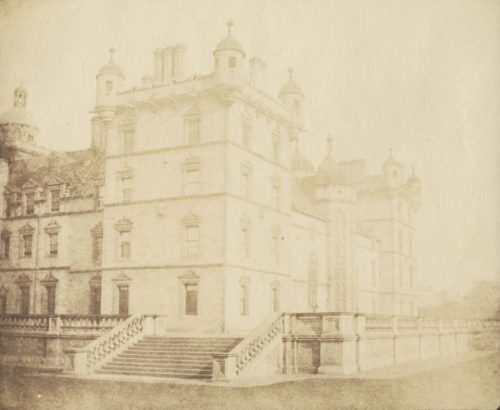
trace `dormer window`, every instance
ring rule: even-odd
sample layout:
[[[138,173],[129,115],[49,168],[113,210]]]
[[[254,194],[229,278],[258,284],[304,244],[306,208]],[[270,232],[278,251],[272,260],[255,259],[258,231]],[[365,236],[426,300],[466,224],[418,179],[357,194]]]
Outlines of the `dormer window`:
[[[106,80],[106,90],[107,92],[111,92],[113,89],[113,82],[108,80],[107,82]]]
[[[236,61],[236,57],[229,57],[229,59],[228,64],[229,68],[235,68],[237,63]]]

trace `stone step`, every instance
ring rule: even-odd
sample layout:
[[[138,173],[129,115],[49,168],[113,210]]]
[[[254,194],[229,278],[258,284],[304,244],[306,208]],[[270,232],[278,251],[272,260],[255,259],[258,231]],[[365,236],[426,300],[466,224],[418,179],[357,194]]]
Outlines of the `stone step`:
[[[109,370],[105,371],[101,370],[97,370],[96,373],[103,374],[125,375],[134,376],[160,377],[169,378],[174,378],[197,379],[201,379],[206,380],[211,378],[211,374],[199,374],[175,373],[163,372],[163,373],[143,371],[131,370]]]
[[[117,356],[112,360],[121,360],[119,361],[129,360],[133,362],[138,361],[150,362],[155,363],[159,362],[164,363],[168,362],[169,363],[212,363],[212,357],[209,356],[205,357],[197,357],[185,356],[187,357],[171,356],[160,357],[154,356],[148,356],[126,355],[122,354]]]
[[[231,348],[238,344],[236,343],[181,343],[159,342],[145,342],[141,341],[133,345],[135,347],[141,346],[142,347],[162,347],[169,346],[167,347],[194,348],[201,348],[211,346],[209,347],[224,348]]]
[[[156,371],[167,370],[172,372],[203,373],[212,373],[212,368],[211,364],[209,365],[195,366],[188,366],[184,365],[180,366],[175,364],[162,364],[158,363],[154,364],[146,363],[132,363],[128,362],[124,363],[118,363],[113,361],[113,362],[109,364],[102,367],[102,370],[132,369],[137,369],[151,371]]]
[[[158,352],[146,351],[140,352],[134,351],[130,351],[126,351],[119,354],[122,355],[136,357],[144,357],[157,358],[157,359],[173,357],[183,358],[204,359],[202,358],[208,359],[212,359],[213,355],[202,352],[194,353],[192,352],[188,354],[181,354],[169,352]],[[221,353],[220,351],[217,353]]]
[[[232,349],[218,349],[210,348],[190,349],[168,348],[156,349],[152,349],[136,347],[130,347],[127,351],[140,353],[141,352],[167,353],[174,354],[197,354],[195,353],[209,355],[224,352],[228,352]]]

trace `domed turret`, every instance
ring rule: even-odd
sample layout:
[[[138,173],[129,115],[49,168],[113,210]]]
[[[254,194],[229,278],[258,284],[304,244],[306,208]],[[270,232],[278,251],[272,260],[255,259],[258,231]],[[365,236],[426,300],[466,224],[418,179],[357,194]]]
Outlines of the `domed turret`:
[[[99,107],[111,106],[115,104],[115,98],[116,92],[122,88],[124,79],[125,79],[122,69],[115,63],[114,58],[115,48],[109,49],[110,57],[109,62],[99,70],[96,76],[97,85],[96,100],[96,110],[99,110]]]
[[[292,170],[295,176],[301,177],[309,175],[314,174],[315,170],[313,165],[311,161],[310,161],[300,152],[298,144],[298,140],[295,140],[296,144],[295,149],[292,155],[291,164]]]
[[[301,89],[295,82],[293,79],[293,68],[288,69],[289,77],[288,81],[281,89],[278,95],[287,110],[290,114],[292,119],[299,127],[303,127],[303,104],[305,96]]]
[[[395,187],[399,185],[403,184],[404,178],[404,166],[399,162],[393,158],[392,153],[392,148],[389,151],[389,158],[385,161],[383,165],[383,169],[384,175],[388,183],[391,187]]]
[[[0,140],[4,146],[12,145],[18,143],[29,145],[35,145],[38,130],[33,114],[26,109],[28,93],[26,89],[22,84],[14,90],[13,107],[0,116]]]
[[[316,181],[317,185],[350,185],[349,177],[334,159],[332,154],[333,150],[332,144],[333,140],[330,136],[327,140],[327,154],[325,158],[320,165],[316,174]]]
[[[416,205],[420,205],[421,199],[421,180],[415,175],[415,171],[413,166],[412,168],[412,172],[411,176],[407,180],[406,184],[409,190]]]
[[[214,58],[214,70],[216,77],[219,81],[230,81],[240,79],[243,72],[243,67],[246,55],[241,45],[232,35],[232,28],[235,24],[231,21],[227,21],[227,27],[228,31],[226,37],[218,44],[213,52]]]

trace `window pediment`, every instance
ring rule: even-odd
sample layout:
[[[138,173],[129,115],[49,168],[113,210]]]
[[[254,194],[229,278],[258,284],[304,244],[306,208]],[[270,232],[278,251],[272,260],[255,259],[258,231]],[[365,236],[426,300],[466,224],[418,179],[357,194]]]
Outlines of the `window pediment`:
[[[186,159],[186,160],[183,164],[183,168],[186,170],[196,170],[200,169],[201,165],[201,161],[196,157],[190,157]]]
[[[133,224],[128,218],[123,218],[115,224],[115,229],[119,232],[127,232],[131,231]]]
[[[58,279],[53,276],[52,272],[48,272],[50,273],[44,277],[44,278],[40,280],[40,283],[45,286],[54,286],[57,284],[58,280]]]
[[[23,190],[29,190],[37,188],[39,185],[31,178],[23,184],[22,187]]]
[[[20,234],[24,235],[27,234],[32,234],[34,233],[34,229],[31,225],[27,224],[24,225],[24,226],[19,229]]]
[[[124,282],[130,282],[131,280],[131,278],[126,275],[127,274],[121,273],[120,274],[116,276],[111,280],[116,283],[117,282],[123,283]]]
[[[45,232],[48,234],[55,234],[59,233],[60,229],[60,225],[55,221],[50,222],[45,228]]]
[[[32,281],[30,277],[26,274],[21,274],[17,277],[16,281],[16,285],[17,284],[20,286],[26,285],[30,285]]]
[[[241,172],[246,175],[250,175],[252,172],[252,166],[249,162],[245,162],[241,164]]]
[[[196,103],[197,104],[193,104],[190,108],[184,115],[186,117],[197,117],[201,115],[201,111],[198,104]]]
[[[189,270],[182,274],[183,275],[178,276],[178,279],[182,281],[185,284],[197,284],[199,281],[199,275],[197,275],[194,271],[190,270]]]
[[[242,228],[246,229],[250,228],[251,224],[251,220],[247,216],[243,216],[240,220]]]
[[[200,223],[200,218],[196,215],[191,213],[184,217],[181,221],[184,226],[198,226]]]
[[[239,279],[239,283],[243,286],[248,286],[250,283],[250,279],[247,275],[243,276]]]
[[[126,165],[122,167],[117,173],[120,179],[133,178],[134,176],[134,171],[130,166]]]

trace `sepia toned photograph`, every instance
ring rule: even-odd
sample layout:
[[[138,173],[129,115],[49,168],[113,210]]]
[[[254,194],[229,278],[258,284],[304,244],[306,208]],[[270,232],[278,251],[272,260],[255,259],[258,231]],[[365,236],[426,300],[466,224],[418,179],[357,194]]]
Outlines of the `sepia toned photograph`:
[[[0,410],[97,409],[498,409],[500,401],[500,0],[0,0]]]

